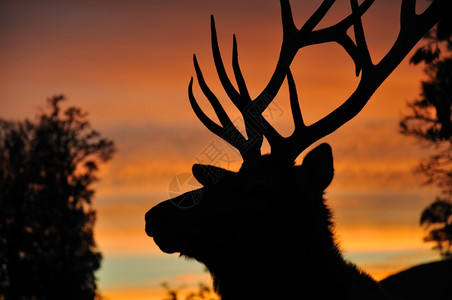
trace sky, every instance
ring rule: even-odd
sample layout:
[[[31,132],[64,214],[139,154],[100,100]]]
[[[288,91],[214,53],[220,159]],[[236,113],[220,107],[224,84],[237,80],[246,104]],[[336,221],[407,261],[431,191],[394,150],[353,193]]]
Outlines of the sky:
[[[161,285],[162,281],[187,290],[195,288],[199,281],[210,283],[209,276],[200,264],[162,253],[144,231],[144,215],[154,204],[193,188],[188,182],[192,164],[200,162],[218,164],[230,170],[239,170],[241,159],[237,152],[206,129],[192,112],[187,95],[188,82],[194,74],[191,55],[196,54],[206,79],[233,118],[237,116],[219,85],[210,50],[210,15],[214,14],[221,49],[227,70],[231,75],[232,34],[237,34],[240,63],[251,94],[255,96],[266,86],[277,60],[282,34],[278,0],[222,1],[143,0],[111,1],[2,0],[0,4],[0,118],[16,120],[33,118],[49,97],[63,93],[67,98],[65,106],[77,106],[88,112],[92,127],[115,141],[118,151],[112,161],[101,166],[94,204],[97,211],[95,238],[104,258],[101,269],[97,274],[101,293],[109,299],[162,299],[165,292]],[[419,263],[439,258],[422,239],[425,230],[419,226],[420,213],[439,192],[422,184],[423,177],[412,173],[420,159],[428,155],[430,149],[422,148],[416,140],[403,136],[398,131],[398,121],[406,109],[406,102],[419,96],[422,67],[409,65],[407,58],[381,86],[360,114],[333,134],[321,140],[332,145],[335,163],[335,177],[324,195],[334,214],[335,232],[344,256],[377,279]],[[339,46],[330,43],[306,48],[299,52],[291,68],[298,88],[301,108],[307,124],[314,122],[341,104],[355,89],[359,79],[355,77],[353,62]],[[398,33],[400,1],[378,0],[362,20],[374,64],[390,49]],[[287,135],[293,130],[286,84],[276,99],[263,114],[282,133]],[[300,27],[322,1],[291,1],[296,24]],[[349,2],[338,0],[319,28],[330,25],[349,15]],[[211,113],[199,89],[195,85],[195,93],[205,111]],[[214,159],[205,154],[212,148],[219,149],[221,155]],[[422,12],[421,2],[417,9]]]

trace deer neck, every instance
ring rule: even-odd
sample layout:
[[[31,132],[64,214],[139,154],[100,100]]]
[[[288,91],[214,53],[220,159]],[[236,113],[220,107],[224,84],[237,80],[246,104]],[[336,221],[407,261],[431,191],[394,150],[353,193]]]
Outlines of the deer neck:
[[[315,262],[313,257],[291,257],[292,255],[278,253],[272,256],[265,257],[261,256],[262,261],[244,261],[242,265],[234,264],[229,265],[230,261],[224,261],[228,266],[214,274],[214,286],[222,300],[261,299],[341,299],[345,300],[362,299],[382,300],[387,299],[376,282],[366,274],[362,273],[353,265],[346,262],[336,253],[327,258],[327,261]]]
[[[296,296],[299,290],[318,292],[318,287],[326,281],[333,285],[341,286],[341,281],[348,268],[336,245],[328,222],[323,229],[323,233],[314,233],[309,237],[303,237],[294,233],[289,237],[289,233],[275,237],[269,238],[257,245],[253,245],[252,250],[244,248],[228,251],[222,254],[222,260],[214,259],[215,264],[205,263],[213,276],[215,288],[223,300],[234,299],[278,299],[282,296],[291,297]]]
[[[329,254],[325,253],[323,258],[317,257],[318,253],[303,254],[301,250],[299,254],[287,253],[270,253],[254,254],[247,258],[238,259],[234,262],[228,260],[224,260],[223,268],[213,272],[214,282],[217,292],[221,295],[223,300],[234,299],[280,299],[281,296],[289,297],[298,296],[300,290],[307,291],[318,294],[318,288],[327,282],[331,285],[337,285],[338,289],[341,283],[341,279],[344,275],[346,267],[345,263],[337,252],[333,251]],[[299,245],[294,245],[294,253],[298,252]]]

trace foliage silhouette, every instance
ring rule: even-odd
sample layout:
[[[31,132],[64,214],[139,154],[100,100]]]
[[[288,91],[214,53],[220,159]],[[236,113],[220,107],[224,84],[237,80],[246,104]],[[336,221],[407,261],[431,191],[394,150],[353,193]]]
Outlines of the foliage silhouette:
[[[92,185],[96,180],[97,165],[110,159],[115,150],[113,142],[92,129],[86,118],[87,114],[76,107],[70,107],[63,112],[59,105],[64,99],[63,95],[48,99],[49,111],[42,111],[34,122],[28,120],[15,122],[0,120],[0,298],[8,299],[92,299],[99,298],[94,273],[100,266],[101,254],[96,247],[93,237],[93,228],[95,220],[95,212],[91,205],[94,192]]]
[[[415,137],[424,144],[433,147],[435,153],[421,162],[416,171],[425,175],[427,179],[426,184],[435,185],[441,189],[443,196],[438,198],[423,211],[421,218],[421,225],[427,225],[426,228],[430,230],[424,240],[428,242],[436,242],[434,249],[438,250],[443,258],[451,255],[452,231],[449,211],[452,204],[452,118],[451,112],[452,101],[452,11],[448,10],[445,18],[429,31],[424,38],[425,44],[417,49],[409,62],[416,64],[425,63],[425,73],[428,79],[421,82],[421,93],[420,98],[408,102],[409,111],[400,121],[401,134]],[[442,217],[439,221],[438,218],[440,214]]]
[[[436,201],[429,205],[422,213],[420,223],[430,229],[429,234],[423,239],[427,242],[436,242],[436,246],[432,249],[438,250],[443,258],[452,258],[452,203],[447,200],[437,198]]]
[[[196,292],[192,292],[185,296],[185,300],[198,300],[202,299],[209,300],[219,300],[218,296],[216,295],[212,289],[205,284],[201,282],[198,286],[198,291]],[[162,286],[163,287],[164,287],[167,292],[167,296],[162,300],[179,300],[182,298],[179,296],[182,288],[177,289],[175,288],[170,287],[168,283],[164,282],[163,281]]]

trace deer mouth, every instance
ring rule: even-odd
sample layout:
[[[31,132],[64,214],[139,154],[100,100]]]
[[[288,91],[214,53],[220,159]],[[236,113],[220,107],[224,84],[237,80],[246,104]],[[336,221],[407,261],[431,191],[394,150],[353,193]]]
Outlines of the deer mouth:
[[[182,255],[186,255],[189,253],[193,253],[198,247],[199,241],[195,238],[185,234],[164,234],[160,235],[154,235],[153,239],[162,252],[169,254],[178,253]]]
[[[178,245],[176,245],[175,240],[176,239],[170,239],[172,238],[158,236],[158,237],[155,236],[153,237],[155,242],[162,252],[169,254],[174,254],[172,253],[180,252]]]
[[[153,238],[160,250],[166,253],[171,254],[176,252],[180,252],[182,247],[185,243],[187,238],[183,232],[179,232],[175,226],[174,221],[176,218],[172,215],[174,212],[174,205],[169,201],[164,201],[154,207],[145,214],[145,231],[148,236]]]
[[[160,249],[162,251],[166,253],[171,254],[176,252],[180,252],[178,250],[178,246],[180,239],[172,236],[169,234],[164,232],[160,232],[160,230],[156,230],[155,226],[149,226],[149,224],[146,224],[146,226],[145,230],[146,234],[154,239],[154,241]]]

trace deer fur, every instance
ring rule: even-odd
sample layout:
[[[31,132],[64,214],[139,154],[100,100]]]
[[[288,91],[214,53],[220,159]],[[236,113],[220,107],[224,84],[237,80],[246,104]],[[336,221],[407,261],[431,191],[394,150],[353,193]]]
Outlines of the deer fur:
[[[195,206],[188,208],[176,206],[174,199],[162,202],[146,213],[146,228],[148,235],[152,236],[162,251],[169,253],[179,252],[182,256],[202,262],[212,274],[215,288],[223,299],[277,299],[282,296],[300,300],[302,294],[319,299],[386,299],[376,282],[369,276],[344,260],[334,238],[332,216],[323,197],[324,190],[330,183],[333,177],[333,160],[330,145],[322,144],[309,153],[305,158],[301,166],[287,165],[283,166],[272,161],[271,157],[264,155],[258,165],[250,168],[244,165],[238,173],[207,166],[197,165],[193,166],[193,175],[205,186],[193,196],[202,197]],[[180,197],[191,196],[190,192]]]

